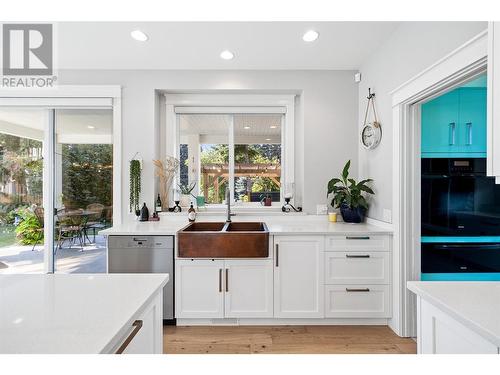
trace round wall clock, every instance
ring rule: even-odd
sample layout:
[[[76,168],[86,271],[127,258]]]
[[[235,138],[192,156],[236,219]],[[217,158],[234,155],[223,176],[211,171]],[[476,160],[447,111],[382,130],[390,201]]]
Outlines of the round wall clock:
[[[377,147],[380,143],[382,134],[381,129],[380,123],[373,121],[375,122],[368,123],[364,125],[361,131],[361,142],[363,146],[367,149],[373,149]]]

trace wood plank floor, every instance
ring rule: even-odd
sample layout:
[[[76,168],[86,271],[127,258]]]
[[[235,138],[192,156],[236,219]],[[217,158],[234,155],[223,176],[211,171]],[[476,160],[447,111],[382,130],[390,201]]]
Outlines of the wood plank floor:
[[[385,326],[229,326],[188,326],[184,327],[164,326],[164,353],[173,354],[248,354],[252,353],[293,354],[369,354],[373,353],[392,354],[416,354],[416,343],[412,339],[399,337],[389,328]]]

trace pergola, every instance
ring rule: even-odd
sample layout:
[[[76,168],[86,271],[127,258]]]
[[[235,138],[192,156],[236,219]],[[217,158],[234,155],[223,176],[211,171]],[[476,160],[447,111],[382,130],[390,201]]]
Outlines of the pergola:
[[[281,169],[281,165],[277,164],[252,164],[236,163],[234,169],[234,177],[265,177],[269,178],[278,186],[280,186]],[[220,164],[214,163],[212,164],[205,164],[201,166],[201,174],[203,182],[204,192],[204,196],[208,198],[208,190],[209,186],[213,185],[215,189],[215,195],[219,196],[219,187],[229,179],[229,168],[228,164]]]

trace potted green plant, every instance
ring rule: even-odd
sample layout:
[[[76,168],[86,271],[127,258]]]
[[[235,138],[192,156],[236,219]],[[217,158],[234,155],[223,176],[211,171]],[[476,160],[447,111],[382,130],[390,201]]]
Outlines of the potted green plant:
[[[137,217],[140,215],[140,210],[139,203],[141,188],[141,165],[139,160],[130,160],[130,183],[129,187],[130,189],[129,202],[129,206],[130,212],[134,212]]]
[[[355,223],[359,223],[363,221],[368,208],[368,204],[365,195],[368,194],[374,194],[373,190],[367,185],[373,179],[367,179],[357,182],[353,179],[349,177],[350,159],[345,165],[342,172],[341,178],[333,178],[328,183],[328,190],[327,197],[331,194],[333,194],[333,198],[331,202],[332,207],[339,208],[344,222]]]
[[[179,184],[179,191],[181,195],[180,199],[180,203],[181,207],[189,207],[192,200],[192,198],[196,198],[192,193],[196,185],[196,181],[194,181],[188,184]]]

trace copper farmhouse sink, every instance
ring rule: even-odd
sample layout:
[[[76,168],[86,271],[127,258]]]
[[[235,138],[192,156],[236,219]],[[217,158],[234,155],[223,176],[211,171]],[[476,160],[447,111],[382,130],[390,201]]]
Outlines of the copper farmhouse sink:
[[[186,258],[257,258],[268,257],[269,251],[269,232],[265,223],[259,222],[233,222],[229,223],[209,222],[194,222],[177,232],[178,244],[178,256]]]

